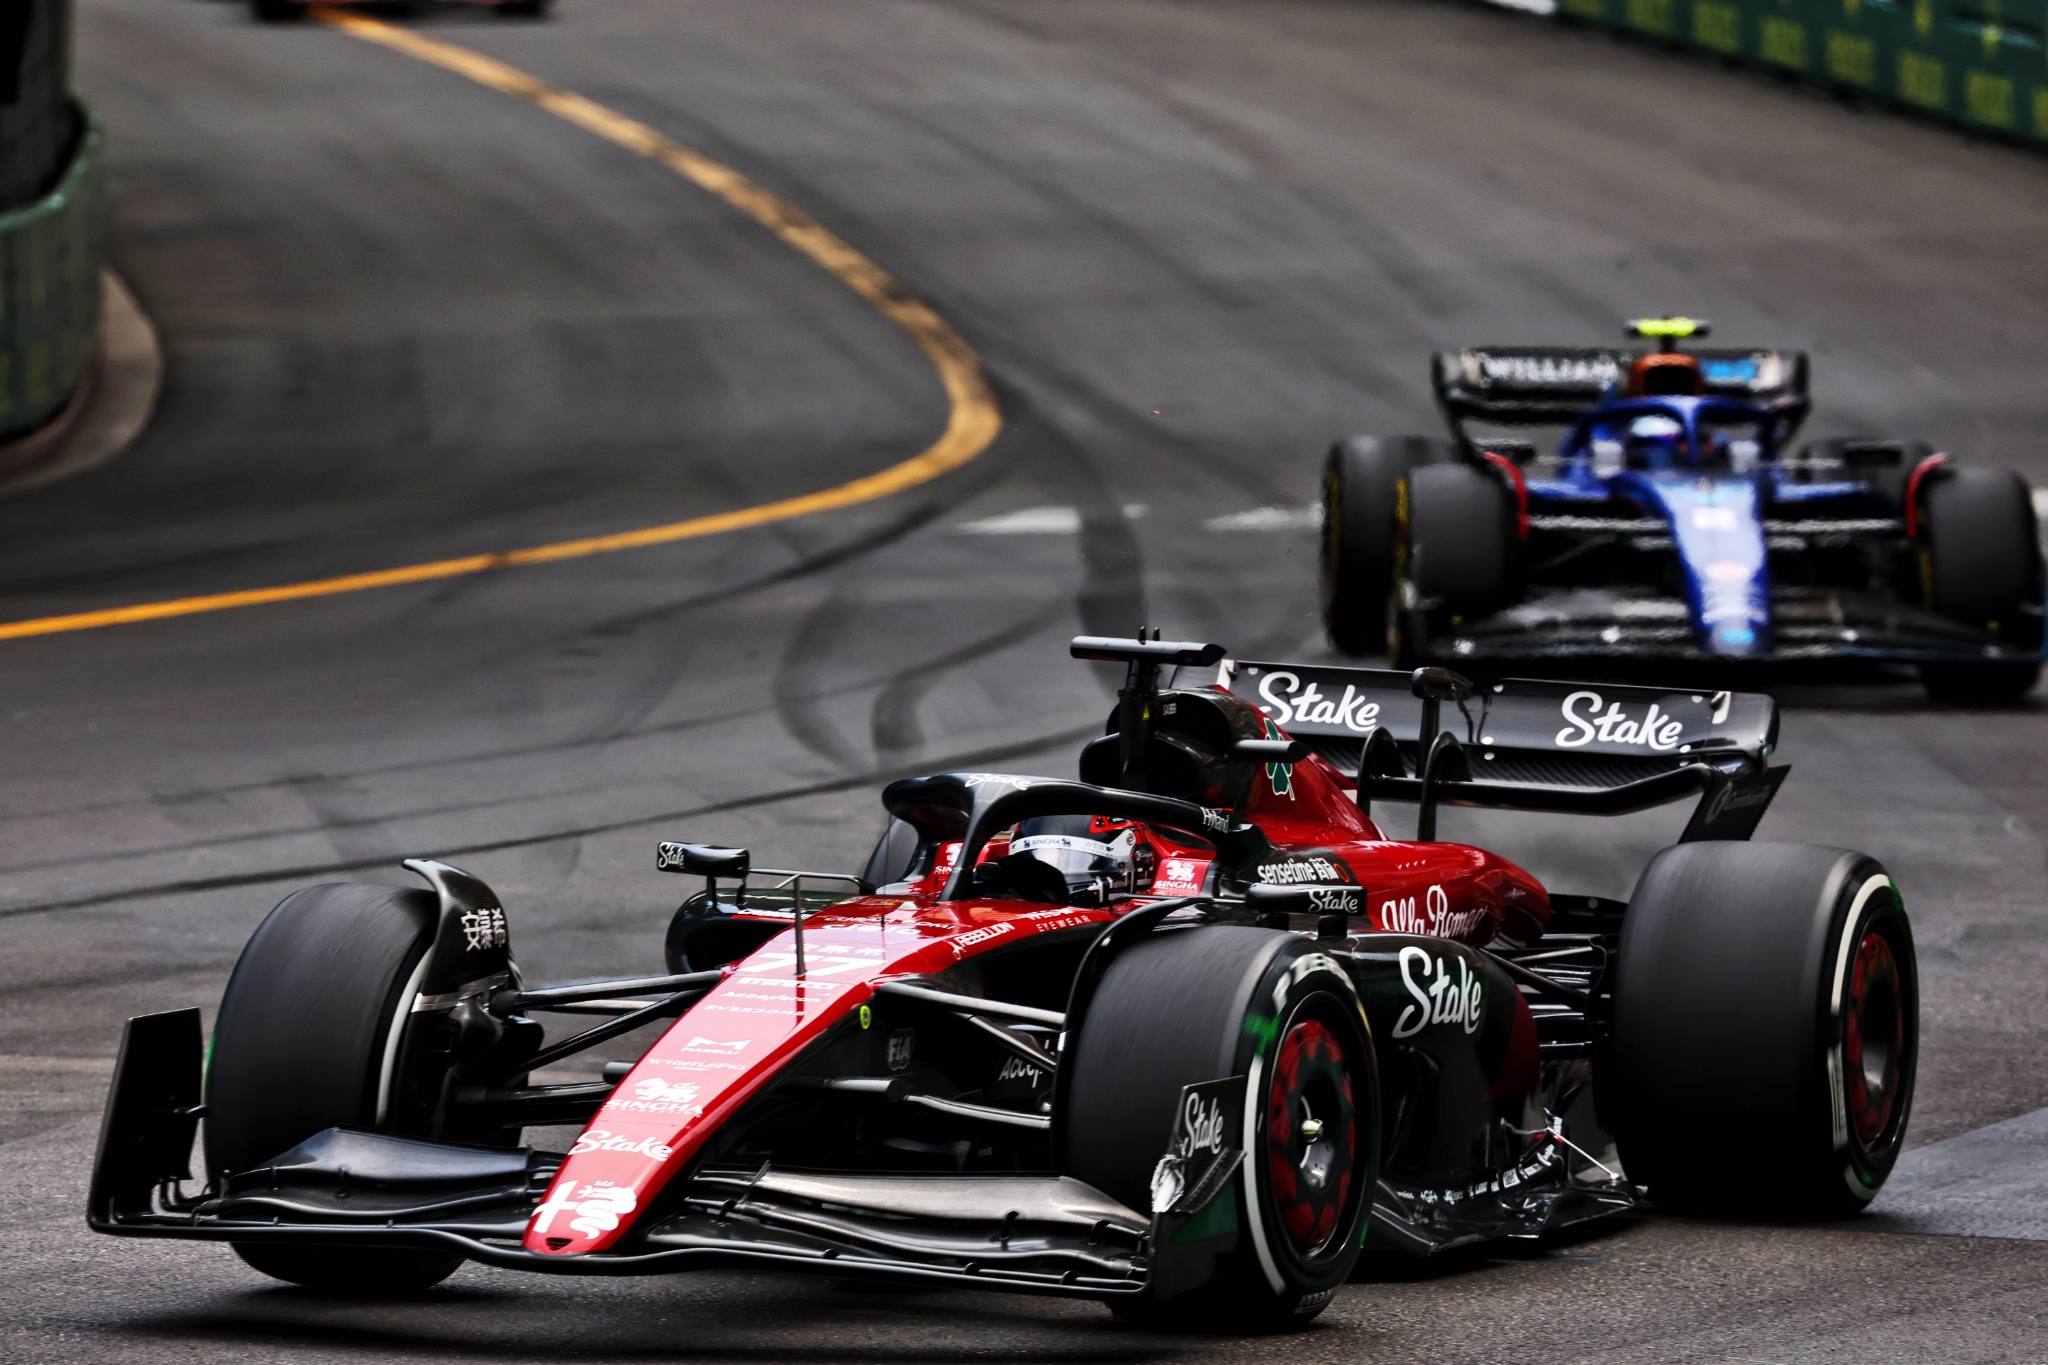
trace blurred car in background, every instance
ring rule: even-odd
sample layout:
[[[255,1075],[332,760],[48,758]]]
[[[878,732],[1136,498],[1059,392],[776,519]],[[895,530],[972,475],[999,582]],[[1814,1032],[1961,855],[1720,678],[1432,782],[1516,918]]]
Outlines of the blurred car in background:
[[[1592,660],[1773,665],[1913,665],[1933,696],[1956,701],[2010,701],[2032,689],[2041,671],[2043,578],[2038,525],[2027,484],[2014,472],[1966,466],[1916,440],[1856,438],[1790,444],[1810,408],[1807,356],[1797,351],[1680,348],[1708,332],[1705,322],[1675,317],[1631,323],[1648,348],[1476,348],[1437,354],[1431,377],[1450,436],[1349,437],[1331,448],[1323,484],[1322,604],[1329,640],[1348,654],[1390,653],[1401,668],[1439,661],[1485,675],[1564,661],[1581,673]],[[1554,450],[1491,429],[1563,426]]]

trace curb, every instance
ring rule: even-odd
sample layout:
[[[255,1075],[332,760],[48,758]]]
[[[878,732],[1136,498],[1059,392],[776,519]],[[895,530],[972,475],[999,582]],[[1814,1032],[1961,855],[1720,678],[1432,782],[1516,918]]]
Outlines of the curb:
[[[103,323],[97,357],[71,400],[55,418],[27,436],[0,447],[0,499],[13,497],[94,469],[118,456],[142,434],[151,417],[162,388],[164,360],[156,329],[120,277],[110,268],[101,274]]]

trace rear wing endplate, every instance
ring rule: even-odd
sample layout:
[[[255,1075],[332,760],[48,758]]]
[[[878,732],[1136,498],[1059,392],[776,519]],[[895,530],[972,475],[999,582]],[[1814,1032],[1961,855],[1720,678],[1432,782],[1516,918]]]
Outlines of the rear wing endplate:
[[[1372,799],[1582,814],[1621,814],[1701,796],[1683,840],[1749,838],[1789,769],[1768,766],[1779,732],[1775,701],[1763,694],[1513,679],[1478,686],[1466,698],[1427,703],[1415,692],[1415,675],[1399,671],[1274,662],[1224,661],[1216,683],[1253,703],[1287,735],[1304,740],[1343,775],[1357,779],[1361,805]],[[1450,742],[1425,745],[1422,730],[1427,706],[1434,706]],[[1432,765],[1428,755],[1439,747],[1452,752]]]

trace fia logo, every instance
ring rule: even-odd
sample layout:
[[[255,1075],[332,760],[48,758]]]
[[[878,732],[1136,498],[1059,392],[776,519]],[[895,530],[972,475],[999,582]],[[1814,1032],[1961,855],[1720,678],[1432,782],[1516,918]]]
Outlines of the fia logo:
[[[913,1057],[915,1044],[915,1030],[902,1028],[891,1033],[887,1045],[887,1068],[892,1073],[904,1072],[910,1065]]]

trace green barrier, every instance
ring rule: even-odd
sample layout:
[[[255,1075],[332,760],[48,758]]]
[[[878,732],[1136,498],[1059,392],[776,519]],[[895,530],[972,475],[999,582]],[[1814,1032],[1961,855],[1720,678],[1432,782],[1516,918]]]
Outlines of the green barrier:
[[[61,411],[89,370],[96,355],[99,330],[104,236],[103,133],[88,116],[76,155],[52,191],[37,202],[0,215],[0,441],[31,430]]]
[[[1624,29],[1799,74],[1822,83],[1885,98],[1960,123],[2048,143],[2048,0],[1844,0],[1556,0],[1558,16]]]

